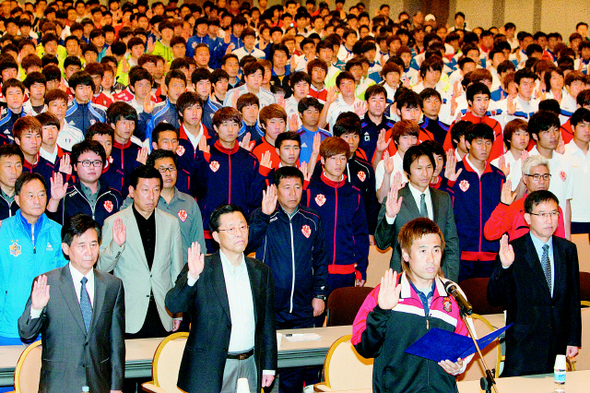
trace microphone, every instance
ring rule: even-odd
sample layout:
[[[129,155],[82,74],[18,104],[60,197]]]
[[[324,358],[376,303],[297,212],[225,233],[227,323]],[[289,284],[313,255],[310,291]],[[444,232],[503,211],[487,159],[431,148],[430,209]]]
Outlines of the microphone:
[[[473,308],[471,304],[467,301],[463,295],[458,289],[458,285],[453,282],[449,280],[444,284],[444,288],[448,294],[450,294],[456,301],[462,310],[465,314],[470,315],[473,313]]]

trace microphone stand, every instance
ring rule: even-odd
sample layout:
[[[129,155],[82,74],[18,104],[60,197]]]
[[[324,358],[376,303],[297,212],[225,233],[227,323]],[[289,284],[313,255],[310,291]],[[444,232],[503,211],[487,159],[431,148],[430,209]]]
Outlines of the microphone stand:
[[[469,334],[473,341],[475,347],[479,356],[479,361],[485,372],[486,376],[480,378],[480,387],[485,390],[486,393],[491,393],[493,389],[494,393],[499,393],[497,387],[494,376],[488,367],[478,344],[474,334],[467,320],[467,315],[461,306],[460,314],[468,330]],[[472,314],[472,310],[469,310],[468,314]]]

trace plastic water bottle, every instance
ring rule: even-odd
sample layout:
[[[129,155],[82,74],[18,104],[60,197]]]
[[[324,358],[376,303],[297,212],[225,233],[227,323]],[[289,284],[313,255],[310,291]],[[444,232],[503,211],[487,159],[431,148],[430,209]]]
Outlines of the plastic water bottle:
[[[558,385],[564,385],[566,381],[566,359],[565,355],[557,355],[556,358],[554,368],[554,382]]]

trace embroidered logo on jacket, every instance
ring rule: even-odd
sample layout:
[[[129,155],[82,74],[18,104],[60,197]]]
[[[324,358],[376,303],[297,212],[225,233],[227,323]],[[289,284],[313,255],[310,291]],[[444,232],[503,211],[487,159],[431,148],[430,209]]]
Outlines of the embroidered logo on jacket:
[[[464,192],[465,192],[469,189],[470,185],[468,181],[466,180],[462,180],[459,184],[459,188]]]
[[[319,194],[315,197],[315,201],[317,205],[321,207],[326,201],[326,199],[324,195],[323,194]]]
[[[109,213],[111,213],[112,212],[114,207],[112,201],[108,200],[106,202],[105,200],[103,207],[104,205],[105,210]]]
[[[181,221],[184,222],[185,222],[188,216],[186,210],[182,209],[178,211],[178,215]]]
[[[563,183],[564,182],[565,182],[567,177],[566,173],[564,172],[566,171],[560,171],[559,175]]]
[[[181,145],[180,144],[177,148],[176,153],[178,156],[183,156],[183,155],[185,152],[185,148]]]
[[[306,238],[309,238],[311,234],[311,229],[308,225],[304,225],[301,230],[303,234]]]
[[[210,166],[210,168],[213,172],[217,172],[218,168],[219,170],[220,164],[216,161],[212,161],[209,166]]]
[[[11,245],[9,246],[10,254],[15,257],[18,257],[21,253],[21,247],[18,243],[18,240],[13,240]]]
[[[445,312],[450,313],[452,312],[452,303],[449,297],[444,297],[443,300],[443,308]]]
[[[357,177],[362,181],[360,182],[364,182],[366,178],[366,174],[362,171],[360,171],[357,173]]]

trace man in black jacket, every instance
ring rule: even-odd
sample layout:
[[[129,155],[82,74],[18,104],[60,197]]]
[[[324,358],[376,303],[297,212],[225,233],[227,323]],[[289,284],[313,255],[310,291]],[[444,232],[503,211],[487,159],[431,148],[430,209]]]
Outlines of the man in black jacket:
[[[488,284],[488,299],[493,306],[503,305],[507,311],[507,323],[515,323],[512,327],[506,331],[506,359],[502,376],[512,376],[532,374],[542,374],[551,372],[557,354],[563,354],[571,358],[577,356],[581,342],[581,321],[579,283],[579,266],[576,246],[567,240],[554,236],[559,217],[558,200],[550,191],[535,191],[529,195],[525,201],[525,219],[530,227],[530,232],[508,244],[507,234],[502,237],[495,268]]]

